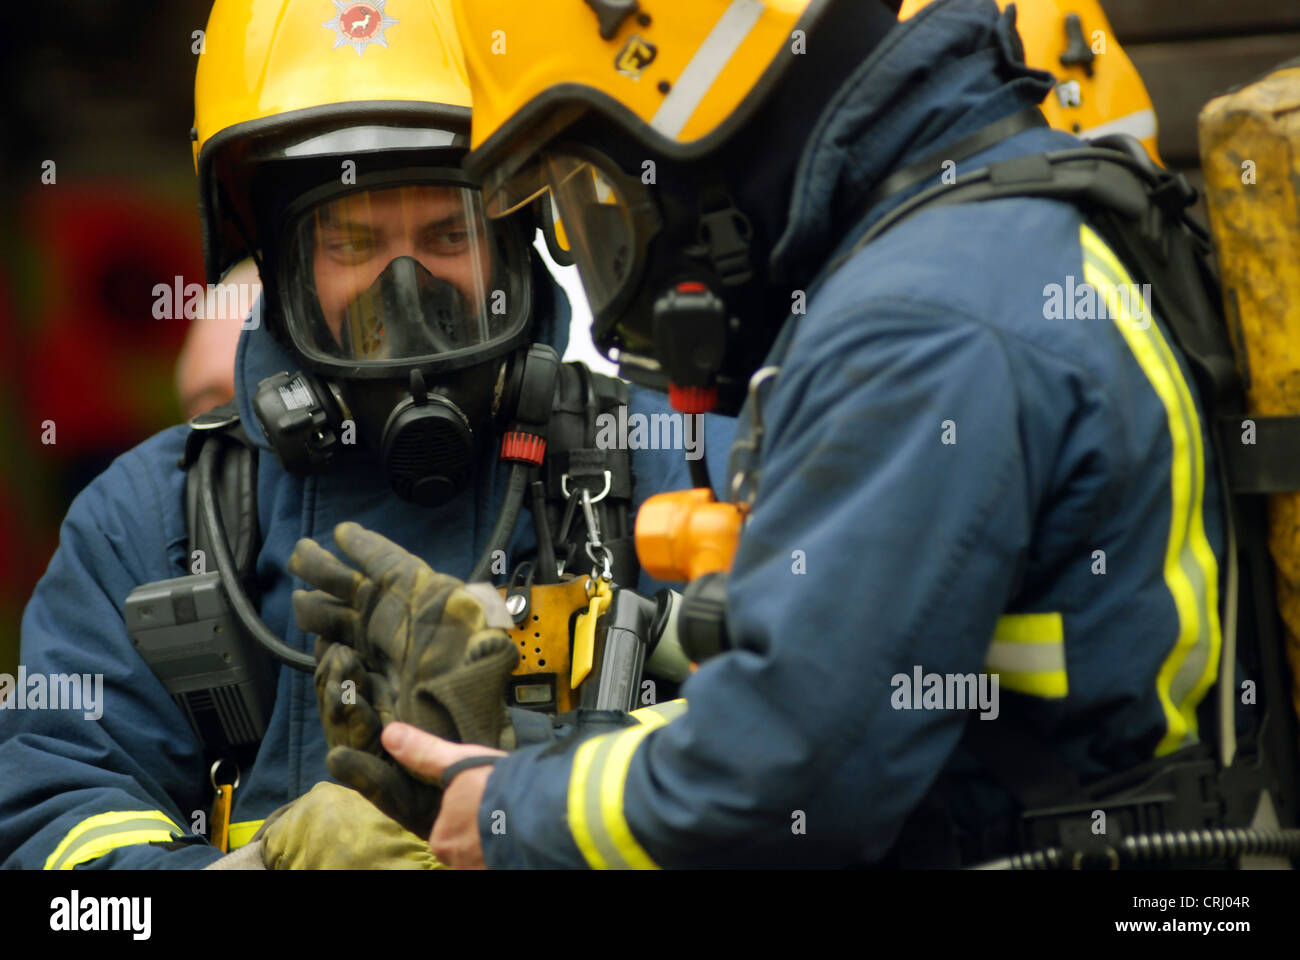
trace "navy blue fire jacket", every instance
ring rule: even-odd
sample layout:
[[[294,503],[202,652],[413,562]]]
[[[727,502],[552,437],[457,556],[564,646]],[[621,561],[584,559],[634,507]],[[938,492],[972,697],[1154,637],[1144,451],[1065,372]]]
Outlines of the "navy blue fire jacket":
[[[92,710],[11,708],[0,710],[0,866],[26,868],[201,868],[222,856],[201,835],[213,796],[199,743],[178,708],[131,644],[124,623],[124,602],[133,587],[190,573],[183,504],[185,475],[176,468],[189,430],[175,426],[120,457],[76,498],[62,526],[59,547],[24,614],[20,660],[26,676],[102,675],[102,701]],[[244,332],[237,353],[237,401],[243,424],[259,447],[258,502],[262,544],[256,567],[263,621],[293,648],[311,653],[314,641],[299,630],[291,614],[291,590],[307,586],[284,572],[285,563],[299,537],[309,537],[334,550],[332,530],[340,521],[353,520],[392,539],[440,571],[466,577],[489,538],[504,492],[506,472],[488,448],[471,487],[442,507],[427,509],[402,502],[374,466],[352,465],[309,479],[288,474],[279,466],[252,413],[251,398],[260,379],[299,365],[263,328]],[[245,843],[266,815],[329,777],[325,764],[326,746],[310,675],[279,667],[273,714],[253,767],[242,771],[232,814],[231,847]],[[653,493],[691,486],[682,450],[635,450],[640,440],[631,440],[636,505]],[[562,291],[552,284],[554,306],[536,337],[563,353],[568,339],[569,307]],[[735,424],[730,419],[707,418],[705,444],[720,475]],[[511,546],[512,559],[528,556],[536,549],[531,515],[523,514]],[[633,387],[630,405],[633,414],[668,413],[666,398]],[[650,593],[661,585],[644,576],[639,588]]]
[[[703,664],[675,702],[648,712],[643,724],[550,748],[521,749],[494,766],[480,809],[480,834],[489,867],[714,867],[831,866],[882,861],[937,778],[949,776],[950,809],[959,831],[979,831],[1010,804],[962,743],[966,723],[1010,723],[1034,730],[1085,782],[1198,741],[1197,707],[1217,678],[1223,510],[1201,402],[1185,362],[1133,279],[1072,205],[1039,198],[933,208],[910,219],[828,272],[887,207],[849,217],[884,177],[1044,98],[1052,80],[1024,65],[1012,20],[988,0],[940,0],[890,33],[825,106],[799,161],[785,231],[774,251],[773,266],[817,278],[804,315],[791,317],[770,360],[782,370],[765,396],[758,494],[728,581],[726,622],[737,649]],[[957,165],[959,175],[999,159],[1081,145],[1069,134],[1035,128]]]

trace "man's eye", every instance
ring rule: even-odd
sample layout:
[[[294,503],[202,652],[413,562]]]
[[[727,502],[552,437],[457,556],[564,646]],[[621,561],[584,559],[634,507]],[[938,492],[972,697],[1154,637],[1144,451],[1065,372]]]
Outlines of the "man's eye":
[[[357,237],[338,237],[327,242],[327,248],[331,254],[341,257],[357,257],[369,254],[373,246],[369,238]]]
[[[468,228],[463,226],[454,226],[437,229],[431,232],[428,236],[429,249],[436,253],[445,254],[458,252],[464,249],[470,241],[470,232]]]

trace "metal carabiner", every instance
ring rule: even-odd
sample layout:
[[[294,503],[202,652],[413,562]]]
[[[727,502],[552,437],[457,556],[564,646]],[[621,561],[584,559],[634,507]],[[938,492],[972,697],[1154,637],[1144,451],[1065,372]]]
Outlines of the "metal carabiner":
[[[748,436],[733,442],[732,459],[736,459],[737,452],[748,451],[749,455],[731,477],[731,497],[733,502],[751,505],[756,497],[759,472],[757,462],[761,453],[765,427],[761,408],[762,402],[761,387],[780,373],[780,366],[765,366],[756,371],[750,379],[747,391],[747,399],[750,409],[750,431]]]
[[[613,580],[612,561],[612,554],[608,548],[603,545],[594,545],[590,541],[586,545],[586,552],[593,565],[591,576],[592,581],[599,579],[611,584]],[[596,551],[600,551],[600,560],[596,556]]]
[[[599,579],[609,583],[613,581],[612,566],[612,554],[602,541],[598,521],[593,508],[593,500],[588,489],[584,487],[581,491],[581,505],[588,533],[586,545],[586,552],[593,565],[591,577],[592,581]],[[596,553],[600,554],[599,560]]]
[[[594,513],[593,506],[594,501],[591,497],[589,490],[584,487],[581,491],[581,505],[588,532],[588,543],[597,549],[602,546],[598,521]]]

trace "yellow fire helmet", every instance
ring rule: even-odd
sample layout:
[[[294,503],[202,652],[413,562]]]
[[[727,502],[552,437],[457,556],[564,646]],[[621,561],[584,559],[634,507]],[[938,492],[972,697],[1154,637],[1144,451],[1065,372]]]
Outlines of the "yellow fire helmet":
[[[1027,65],[1055,74],[1059,85],[1041,107],[1051,127],[1089,139],[1117,133],[1128,133],[1140,141],[1155,162],[1161,163],[1157,148],[1157,122],[1152,102],[1138,72],[1115,37],[1099,0],[996,0],[1002,9],[1014,2],[1017,12],[1017,27],[1024,45]],[[933,0],[904,0],[899,19],[910,18]]]
[[[500,218],[545,196],[552,207],[554,245],[572,254],[592,309],[594,345],[619,363],[622,377],[667,392],[675,409],[687,413],[736,411],[775,320],[751,306],[771,303],[751,262],[752,222],[735,204],[720,157],[775,95],[807,73],[796,69],[812,38],[837,15],[870,25],[877,40],[893,28],[899,0],[850,0],[837,7],[828,0],[559,0],[543,4],[495,0],[452,0],[473,93],[474,123],[466,169],[482,182],[487,213]]]
[[[199,185],[207,273],[214,282],[225,269],[261,246],[252,206],[259,167],[274,158],[364,154],[373,151],[467,146],[471,100],[459,41],[445,0],[215,0],[201,43],[195,87],[195,118],[191,136]]]
[[[489,213],[499,215],[539,196],[545,185],[536,174],[515,177],[541,146],[588,109],[594,107],[641,142],[667,157],[687,159],[704,154],[736,128],[776,83],[799,49],[799,39],[817,19],[828,0],[693,0],[689,3],[660,0],[569,0],[547,3],[521,3],[516,0],[456,0],[453,5],[471,79],[475,116],[468,170],[483,178]]]

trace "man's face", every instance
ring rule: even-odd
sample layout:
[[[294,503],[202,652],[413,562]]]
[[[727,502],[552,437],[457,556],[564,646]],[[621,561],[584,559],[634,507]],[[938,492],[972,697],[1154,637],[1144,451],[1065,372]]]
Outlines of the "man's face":
[[[490,244],[472,192],[462,188],[438,186],[409,186],[347,195],[321,208],[314,215],[314,281],[321,309],[335,340],[341,342],[340,333],[348,308],[358,295],[370,287],[391,262],[402,257],[413,257],[431,274],[457,287],[474,314],[482,317],[491,271]]]

